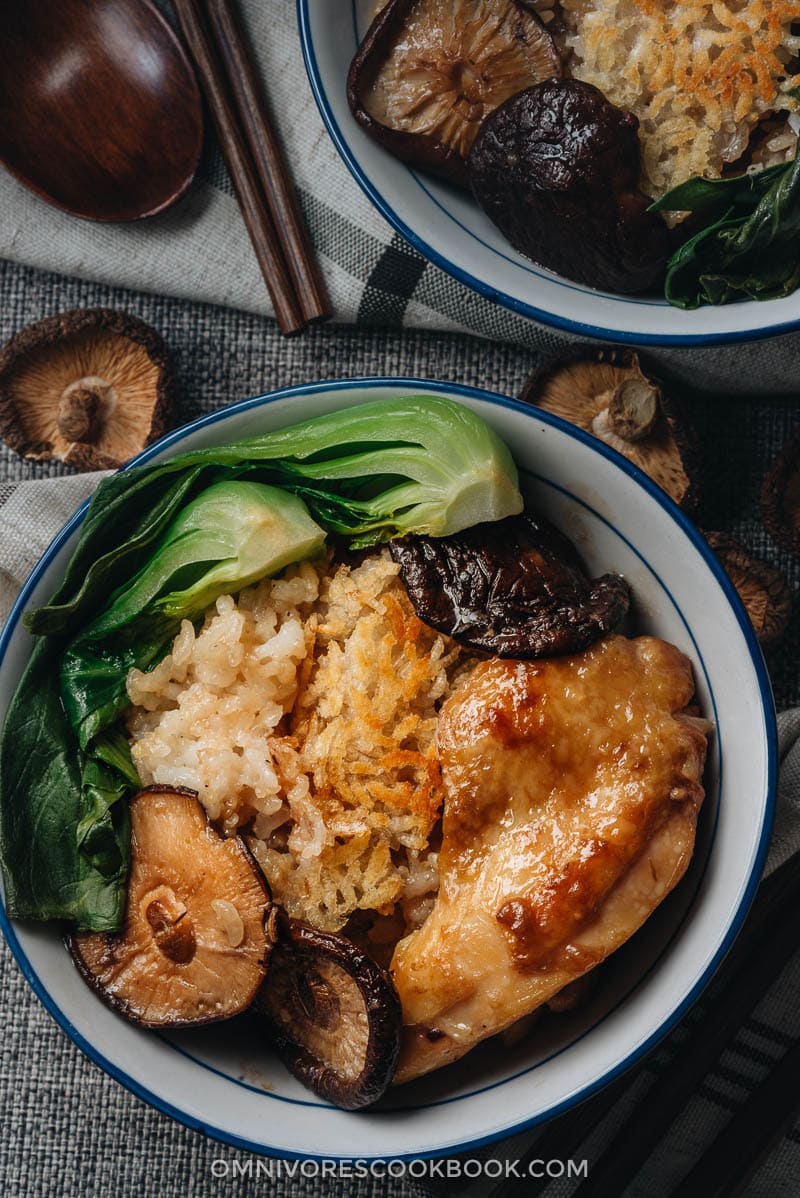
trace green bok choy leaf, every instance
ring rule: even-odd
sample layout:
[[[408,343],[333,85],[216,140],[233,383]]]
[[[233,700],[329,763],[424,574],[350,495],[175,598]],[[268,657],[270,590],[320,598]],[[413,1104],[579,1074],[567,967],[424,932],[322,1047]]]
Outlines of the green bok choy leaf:
[[[288,492],[254,482],[234,481],[213,484],[179,512],[154,546],[152,556],[133,577],[109,596],[107,604],[71,639],[52,636],[40,639],[9,711],[0,748],[0,839],[9,910],[15,916],[68,919],[79,927],[99,931],[115,931],[122,922],[129,851],[126,794],[139,783],[118,719],[128,706],[126,679],[130,668],[148,669],[162,659],[183,619],[195,620],[222,593],[236,590],[320,551],[326,537],[300,499]]]
[[[185,503],[215,481],[244,477],[277,484],[300,495],[324,529],[345,536],[352,547],[367,546],[408,532],[448,535],[479,522],[503,519],[523,510],[516,469],[507,447],[480,417],[467,408],[444,397],[415,396],[380,400],[317,417],[302,423],[223,446],[191,451],[164,462],[122,471],[103,481],[90,505],[79,542],[62,584],[50,604],[25,616],[26,628],[39,635],[75,631],[95,607],[97,594],[112,588],[143,565],[167,523]]]
[[[127,792],[138,784],[119,720],[127,705],[125,682],[129,668],[149,669],[163,657],[182,619],[196,620],[219,593],[231,592],[319,551],[326,531],[342,536],[351,547],[371,545],[410,532],[442,535],[518,513],[523,507],[513,460],[496,434],[472,410],[443,397],[416,396],[373,401],[220,447],[194,450],[163,462],[124,470],[106,479],[94,495],[62,583],[48,605],[25,614],[25,627],[40,638],[9,710],[0,744],[0,849],[11,915],[64,919],[89,930],[116,931],[122,920],[128,859]]]
[[[100,731],[115,721],[127,706],[126,679],[131,668],[150,669],[163,655],[183,620],[198,618],[219,595],[240,589],[295,562],[314,556],[322,549],[326,534],[311,518],[303,502],[290,492],[252,482],[236,481],[213,484],[178,515],[155,546],[153,556],[129,583],[112,594],[109,605],[85,625],[64,652],[61,667],[61,691],[67,715],[84,751]]]

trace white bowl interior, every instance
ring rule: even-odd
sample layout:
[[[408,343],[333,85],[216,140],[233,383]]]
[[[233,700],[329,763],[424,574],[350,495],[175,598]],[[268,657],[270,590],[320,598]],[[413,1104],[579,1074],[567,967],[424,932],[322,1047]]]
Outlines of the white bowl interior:
[[[721,340],[742,340],[795,327],[800,321],[800,292],[764,303],[753,301],[687,312],[671,307],[664,299],[627,297],[596,291],[560,277],[518,254],[467,193],[427,174],[410,170],[368,137],[353,119],[345,99],[348,66],[375,10],[374,0],[298,0],[298,11],[306,65],[317,102],[337,148],[362,187],[390,222],[430,260],[488,297],[531,318],[586,335],[641,344],[700,343]]]
[[[635,595],[634,630],[656,634],[678,645],[693,661],[700,706],[716,723],[696,853],[686,879],[633,940],[605,966],[596,996],[584,1010],[544,1021],[513,1050],[483,1046],[453,1068],[390,1094],[379,1110],[352,1115],[325,1105],[292,1079],[248,1024],[238,1022],[169,1036],[138,1030],[108,1009],[84,986],[53,927],[2,922],[12,947],[46,1005],[85,1050],[128,1086],[168,1112],[223,1139],[262,1151],[328,1157],[422,1155],[474,1144],[547,1116],[606,1081],[663,1033],[702,986],[728,946],[752,896],[768,838],[774,768],[772,703],[761,657],[718,567],[713,566],[671,505],[589,440],[510,401],[444,385],[374,381],[311,386],[226,410],[170,436],[143,456],[153,460],[190,448],[217,444],[382,395],[445,391],[477,410],[512,447],[529,499],[573,539],[593,572],[622,572]],[[0,664],[0,719],[30,652],[30,638],[13,618],[4,635],[6,648]],[[59,582],[77,534],[77,528],[46,555],[23,606],[44,602]]]

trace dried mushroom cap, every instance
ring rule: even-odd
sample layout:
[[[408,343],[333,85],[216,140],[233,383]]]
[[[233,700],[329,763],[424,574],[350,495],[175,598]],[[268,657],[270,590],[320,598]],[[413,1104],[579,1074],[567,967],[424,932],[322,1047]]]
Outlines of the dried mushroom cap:
[[[390,554],[400,566],[402,581],[419,618],[471,648],[508,658],[529,659],[579,652],[616,628],[627,613],[630,596],[626,582],[613,574],[587,580],[572,542],[540,516],[527,512],[501,521],[476,525],[447,537],[412,536],[390,542]]]
[[[707,531],[703,534],[723,566],[737,591],[747,611],[759,641],[765,647],[775,645],[785,633],[791,613],[791,592],[787,581],[783,574],[771,564],[756,557],[734,537],[727,533]]]
[[[698,471],[697,454],[686,418],[676,403],[665,396],[658,384],[643,373],[637,353],[631,352],[603,351],[594,356],[560,362],[532,375],[521,394],[522,399],[558,416],[594,435],[615,449],[647,474],[685,511],[696,507],[698,495]]]
[[[517,0],[391,0],[375,18],[351,65],[348,81],[348,98],[352,112],[367,133],[404,161],[439,173],[467,187],[465,160],[485,116],[518,91],[561,72],[561,63],[552,39],[535,13]]]
[[[114,468],[124,463],[165,432],[172,412],[172,378],[167,348],[156,331],[133,316],[106,309],[81,309],[54,316],[22,329],[0,352],[0,431],[9,446],[23,456],[36,459],[58,458],[80,470]]]
[[[798,429],[783,448],[764,479],[761,492],[761,512],[764,525],[776,542],[796,557],[800,559],[800,431]]]
[[[239,837],[223,838],[212,827],[194,792],[154,786],[139,793],[131,802],[132,859],[124,926],[121,934],[76,933],[69,945],[84,978],[110,1005],[135,1022],[149,1027],[175,1027],[206,1023],[232,1017],[249,1007],[264,978],[272,941],[266,925],[271,908],[270,897],[261,873]]]
[[[650,211],[651,200],[640,191],[641,151],[636,116],[611,104],[601,90],[579,79],[551,77],[518,92],[485,117],[466,161],[470,184],[477,203],[519,253],[563,276],[593,288],[614,293],[643,293],[661,287],[670,250],[667,228],[661,216]]]
[[[354,1110],[375,1102],[384,1092],[393,1078],[400,1049],[403,1011],[390,976],[365,953],[345,937],[321,932],[283,917],[267,980],[258,997],[256,1008],[268,1019],[275,1047],[289,1070],[304,1084],[321,1097],[345,1109]]]

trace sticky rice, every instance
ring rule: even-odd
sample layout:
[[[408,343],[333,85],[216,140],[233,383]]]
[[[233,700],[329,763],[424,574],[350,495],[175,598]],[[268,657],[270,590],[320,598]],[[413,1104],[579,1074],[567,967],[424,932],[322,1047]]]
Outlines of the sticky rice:
[[[434,834],[444,799],[435,742],[437,710],[466,661],[454,643],[421,623],[414,613],[389,554],[383,550],[354,566],[329,560],[292,567],[279,578],[217,600],[198,629],[185,620],[169,655],[150,672],[132,671],[127,684],[132,706],[128,721],[133,759],[143,783],[191,787],[225,832],[243,831],[277,899],[291,915],[330,931],[340,930],[356,912],[401,913],[406,928],[422,920],[437,886]]]

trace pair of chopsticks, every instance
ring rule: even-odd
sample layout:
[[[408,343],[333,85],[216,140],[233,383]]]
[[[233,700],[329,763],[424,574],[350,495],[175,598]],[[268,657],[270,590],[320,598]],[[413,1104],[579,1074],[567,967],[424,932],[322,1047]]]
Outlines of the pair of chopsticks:
[[[262,88],[232,0],[173,0],[173,6],[201,83],[244,220],[272,301],[280,330],[284,334],[296,333],[310,322],[330,314],[324,288],[284,156],[268,114]]]
[[[794,857],[763,882],[746,925],[715,978],[712,1000],[700,1019],[692,1025],[676,1059],[661,1074],[574,1193],[572,1198],[617,1198],[625,1192],[743,1023],[800,946],[800,922],[796,914],[800,896],[800,861]],[[800,1098],[795,1078],[800,1061],[800,1046],[794,1045],[777,1064],[673,1193],[672,1198],[691,1198],[698,1193],[707,1198],[730,1198],[743,1192],[743,1187],[797,1111]],[[526,1155],[520,1174],[530,1159],[571,1159],[632,1081],[629,1073],[571,1112],[551,1122]],[[504,1181],[492,1191],[492,1198],[533,1198],[546,1183],[527,1178]]]

